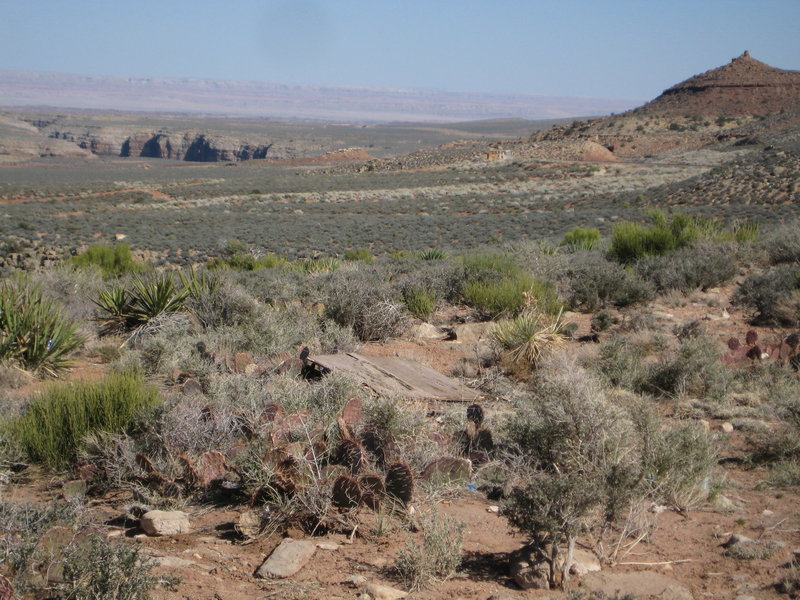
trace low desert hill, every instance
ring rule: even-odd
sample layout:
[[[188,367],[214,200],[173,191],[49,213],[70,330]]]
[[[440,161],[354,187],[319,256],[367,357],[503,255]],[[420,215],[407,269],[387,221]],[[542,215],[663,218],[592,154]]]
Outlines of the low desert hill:
[[[597,160],[598,151],[587,153],[587,143],[597,144],[612,153],[600,159],[656,157],[699,148],[753,144],[800,122],[800,71],[778,69],[756,60],[745,52],[728,64],[695,76],[667,89],[658,97],[645,105],[621,114],[589,121],[578,121],[535,134],[514,147],[515,155],[543,159]]]
[[[661,115],[698,115],[706,117],[720,117],[742,115],[760,115],[779,112],[791,107],[800,108],[800,71],[778,69],[755,59],[746,51],[740,56],[735,58],[727,65],[704,72],[667,89],[659,97],[633,112]]]

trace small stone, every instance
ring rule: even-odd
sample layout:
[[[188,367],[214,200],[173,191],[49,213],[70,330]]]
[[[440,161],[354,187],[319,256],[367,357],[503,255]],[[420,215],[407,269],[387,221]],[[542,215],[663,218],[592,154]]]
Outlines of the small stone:
[[[203,396],[203,391],[201,383],[195,379],[187,379],[182,386],[181,390],[184,395],[191,396]]]
[[[359,575],[352,575],[344,580],[342,583],[351,585],[357,587],[364,585],[367,581],[365,576]]]
[[[332,543],[322,542],[317,544],[317,548],[327,551],[336,551],[340,548],[340,544]]]
[[[259,568],[256,572],[256,576],[264,579],[273,578],[284,578],[292,576],[302,569],[308,562],[316,551],[317,546],[314,542],[303,540],[295,540],[288,538],[281,542]]]
[[[754,540],[746,536],[739,534],[734,534],[726,541],[721,546],[727,548],[734,545],[748,544],[754,542]]]
[[[190,532],[190,523],[187,514],[181,511],[171,511],[151,510],[143,515],[140,520],[140,526],[147,535],[154,536],[164,536],[184,534]]]
[[[711,429],[711,425],[709,421],[704,419],[700,419],[698,422],[702,428],[706,431],[710,431]]]
[[[726,422],[721,425],[721,430],[726,433],[731,433],[734,431],[734,427],[732,423],[728,422]]]
[[[398,600],[406,597],[408,593],[391,587],[372,583],[365,586],[364,591],[367,594],[374,600]]]
[[[497,505],[491,505],[487,507],[487,512],[491,513],[498,514],[501,508]]]
[[[769,517],[771,517],[775,515],[776,514],[772,511],[768,509],[766,509],[762,511],[762,516]]]
[[[80,479],[65,482],[62,487],[62,492],[65,499],[81,498],[85,497],[87,490],[87,482]]]

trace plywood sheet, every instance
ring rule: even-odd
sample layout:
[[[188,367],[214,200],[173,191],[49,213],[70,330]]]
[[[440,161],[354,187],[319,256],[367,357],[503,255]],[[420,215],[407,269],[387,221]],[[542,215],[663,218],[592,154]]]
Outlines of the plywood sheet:
[[[467,387],[457,379],[447,377],[428,367],[416,362],[395,357],[366,356],[355,353],[342,353],[330,355],[308,356],[309,361],[327,370],[349,372],[359,378],[367,387],[380,394],[398,394],[411,399],[474,402],[480,398],[481,394]]]

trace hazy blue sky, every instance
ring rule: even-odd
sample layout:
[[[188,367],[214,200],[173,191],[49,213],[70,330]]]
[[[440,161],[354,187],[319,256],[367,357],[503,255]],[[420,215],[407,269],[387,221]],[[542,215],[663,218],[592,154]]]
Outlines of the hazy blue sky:
[[[755,58],[781,68],[800,69],[800,0],[325,0],[0,0],[0,70],[23,70],[151,77],[171,76],[238,80],[435,89],[467,91],[648,99],[689,76],[720,65],[748,49]]]

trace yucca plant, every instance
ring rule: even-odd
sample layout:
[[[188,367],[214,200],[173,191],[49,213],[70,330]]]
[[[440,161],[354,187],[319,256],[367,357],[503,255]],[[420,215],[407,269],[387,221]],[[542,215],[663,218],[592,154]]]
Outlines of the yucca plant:
[[[170,274],[163,273],[155,277],[146,279],[137,277],[133,281],[133,287],[130,293],[129,316],[138,324],[143,324],[148,322],[159,315],[178,312],[182,307],[188,293],[187,288],[179,288]]]
[[[193,291],[200,293],[202,286],[212,285],[209,278],[204,282],[196,277],[194,281],[187,279],[187,285],[178,286],[169,272],[147,278],[137,277],[133,280],[131,290],[116,286],[102,292],[95,303],[106,316],[102,319],[101,334],[106,334],[135,329],[162,315],[177,312],[181,310],[187,297]]]
[[[108,289],[101,291],[97,299],[92,301],[100,309],[105,316],[102,320],[100,331],[101,335],[107,335],[123,331],[127,328],[127,315],[129,304],[129,297],[127,291],[122,287],[116,285]]]
[[[315,259],[307,259],[294,262],[288,270],[292,270],[308,274],[322,272],[332,272],[339,268],[339,260],[335,258],[317,258]]]
[[[44,296],[39,288],[22,279],[12,281],[4,281],[0,287],[0,360],[9,360],[17,362],[28,370],[52,376],[56,376],[71,364],[65,356],[82,345],[83,339],[77,333],[77,324],[70,322],[63,317],[58,307],[48,298]]]
[[[508,360],[515,365],[528,368],[535,368],[542,358],[544,353],[564,344],[564,338],[562,334],[563,325],[560,312],[555,316],[547,315],[533,309],[529,308],[516,317],[497,322],[492,329],[490,334],[492,339],[502,347]]]
[[[422,250],[417,253],[418,258],[428,261],[435,260],[442,260],[447,258],[447,254],[443,250],[436,248],[430,248],[428,249]]]
[[[220,279],[206,271],[198,272],[192,267],[188,274],[179,273],[180,280],[184,290],[187,292],[187,296],[195,300],[200,298],[217,290],[220,286]]]

